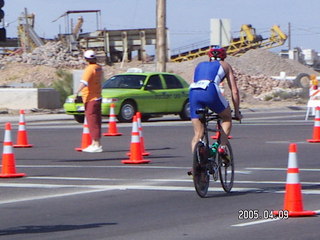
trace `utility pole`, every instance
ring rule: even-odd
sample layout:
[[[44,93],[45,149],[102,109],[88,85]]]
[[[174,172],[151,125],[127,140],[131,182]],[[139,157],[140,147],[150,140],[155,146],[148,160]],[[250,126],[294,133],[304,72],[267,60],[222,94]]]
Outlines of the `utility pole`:
[[[288,49],[291,50],[291,24],[289,21],[288,26]]]
[[[166,27],[166,0],[157,0],[156,11],[156,15],[157,19],[156,24],[156,60],[157,58],[156,67],[157,71],[161,72],[165,72],[166,70],[167,52],[167,48]]]

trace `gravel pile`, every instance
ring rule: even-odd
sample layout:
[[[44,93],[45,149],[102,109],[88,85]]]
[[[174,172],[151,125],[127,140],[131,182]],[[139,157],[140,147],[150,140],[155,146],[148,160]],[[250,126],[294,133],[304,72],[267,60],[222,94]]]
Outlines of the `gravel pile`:
[[[256,50],[251,50],[239,57],[228,56],[226,60],[233,66],[242,72],[248,75],[255,76],[263,75],[266,76],[279,76],[280,72],[285,71],[287,76],[295,76],[300,73],[317,74],[313,69],[293,60],[287,59],[282,58],[275,53],[267,50],[261,49],[254,49]]]
[[[76,69],[84,67],[85,62],[82,58],[82,56],[73,56],[67,49],[62,42],[49,42],[44,45],[40,47],[34,49],[32,53],[13,54],[9,56],[4,57],[0,60],[0,64],[17,63],[23,63],[33,65],[43,65],[52,67],[57,68],[76,68]]]

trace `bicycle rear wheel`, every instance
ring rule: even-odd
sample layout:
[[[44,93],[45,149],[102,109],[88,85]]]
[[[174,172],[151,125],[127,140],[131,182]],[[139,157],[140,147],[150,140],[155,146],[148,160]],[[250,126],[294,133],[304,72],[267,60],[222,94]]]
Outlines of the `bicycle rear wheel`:
[[[204,198],[206,195],[208,190],[210,177],[207,167],[208,159],[208,154],[207,147],[202,142],[198,142],[195,147],[193,155],[193,164],[192,171],[194,186],[197,193],[200,197]]]
[[[222,187],[223,188],[225,192],[229,193],[231,190],[233,186],[234,176],[234,161],[232,149],[230,144],[229,141],[226,145],[226,150],[228,157],[228,159],[227,160],[223,159],[219,154],[218,156],[219,170],[219,176]]]

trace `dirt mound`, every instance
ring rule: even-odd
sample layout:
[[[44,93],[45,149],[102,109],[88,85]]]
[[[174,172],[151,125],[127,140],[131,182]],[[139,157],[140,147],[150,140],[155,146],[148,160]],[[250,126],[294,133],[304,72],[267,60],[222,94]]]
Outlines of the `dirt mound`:
[[[36,85],[43,83],[46,87],[55,80],[57,79],[56,73],[57,69],[53,67],[40,65],[32,65],[20,63],[16,63],[12,62],[12,63],[1,65],[0,70],[0,86],[5,86],[9,84],[16,83],[32,83]]]
[[[311,68],[303,65],[296,61],[282,58],[275,53],[262,49],[254,49],[256,50],[251,50],[239,57],[228,56],[226,60],[228,62],[237,69],[241,72],[246,74],[255,76],[259,75],[270,76],[279,76],[280,72],[285,71],[287,76],[295,76],[301,73],[316,74],[318,73]]]

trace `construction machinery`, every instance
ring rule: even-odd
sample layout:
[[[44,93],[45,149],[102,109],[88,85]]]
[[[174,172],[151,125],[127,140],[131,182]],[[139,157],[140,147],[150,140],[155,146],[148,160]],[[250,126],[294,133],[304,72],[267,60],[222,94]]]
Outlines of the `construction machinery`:
[[[30,52],[35,48],[44,45],[44,43],[40,37],[37,34],[34,29],[35,14],[29,14],[27,13],[27,9],[25,9],[25,11],[19,19],[18,34],[18,39],[22,48],[24,52]]]
[[[64,34],[59,34],[59,39],[66,42],[69,46],[68,45],[69,50],[75,52],[79,51],[78,45],[81,37],[80,36],[84,22],[84,18],[81,16],[79,16],[75,25],[74,27],[73,21],[72,17],[70,20],[70,15],[79,14],[90,14],[94,13],[96,16],[96,28],[100,30],[101,16],[101,10],[70,10],[64,13],[56,19],[51,22],[55,22],[57,21],[64,16],[66,25],[66,29]]]
[[[231,40],[229,45],[223,46],[226,50],[228,55],[239,56],[251,49],[263,48],[267,49],[277,47],[283,45],[287,39],[287,35],[281,30],[279,26],[275,25],[271,28],[271,32],[269,38],[264,38],[260,35],[256,35],[256,30],[250,24],[242,25],[240,32],[240,36]],[[171,61],[175,62],[188,61],[207,54],[207,51],[213,46],[209,45],[201,48],[197,48],[189,51],[187,51],[177,54],[171,56]]]

